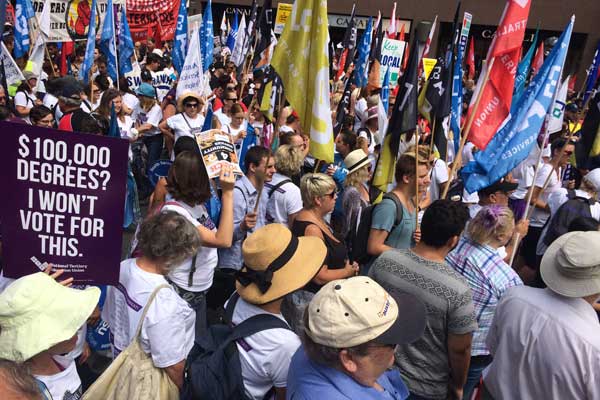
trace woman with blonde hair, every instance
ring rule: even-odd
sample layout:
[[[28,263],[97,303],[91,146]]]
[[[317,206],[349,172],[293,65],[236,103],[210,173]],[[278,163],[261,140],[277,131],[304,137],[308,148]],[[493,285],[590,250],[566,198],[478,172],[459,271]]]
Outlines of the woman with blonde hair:
[[[349,153],[344,160],[345,165],[348,170],[344,183],[345,188],[343,193],[342,206],[345,212],[345,222],[342,231],[349,252],[352,252],[352,240],[355,235],[361,213],[370,203],[369,194],[368,181],[370,177],[370,161],[368,155],[361,149],[357,149]]]
[[[280,223],[290,227],[292,224],[296,215],[302,208],[302,199],[300,191],[297,185],[293,183],[292,177],[300,173],[304,160],[301,150],[290,145],[281,145],[276,151],[274,155],[276,172],[271,181],[264,184],[264,190],[267,191],[268,197],[266,219],[268,223]]]
[[[484,206],[469,223],[467,227],[467,234],[461,238],[457,246],[446,258],[446,262],[466,279],[472,291],[474,305],[477,317],[478,330],[474,333],[471,350],[471,360],[467,380],[464,389],[464,398],[469,399],[474,388],[479,381],[482,371],[491,361],[491,356],[486,344],[486,338],[489,331],[497,304],[504,293],[511,287],[523,284],[516,272],[505,262],[498,252],[498,248],[506,245],[512,238],[515,226],[513,213],[508,207],[497,205]]]
[[[159,125],[163,117],[161,108],[156,99],[156,93],[154,87],[148,83],[142,83],[136,91],[140,102],[134,111],[136,122],[136,128],[140,135],[142,135],[142,140],[148,151],[147,167],[149,168],[160,158],[164,140]]]

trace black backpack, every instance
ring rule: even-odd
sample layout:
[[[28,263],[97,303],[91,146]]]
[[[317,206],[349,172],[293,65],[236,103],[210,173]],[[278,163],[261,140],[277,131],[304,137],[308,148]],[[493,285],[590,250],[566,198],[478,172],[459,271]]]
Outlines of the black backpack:
[[[286,323],[273,315],[265,314],[260,314],[252,317],[235,326],[220,324],[210,326],[205,334],[196,338],[195,343],[187,358],[184,373],[184,382],[181,392],[180,400],[230,400],[247,399],[243,382],[240,359],[236,341],[262,331],[277,328],[290,329]],[[236,291],[228,302],[225,313],[225,320],[230,321],[239,296]]]
[[[357,262],[362,265],[367,264],[374,257],[367,252],[369,236],[371,228],[373,209],[379,205],[371,205],[362,210],[357,230],[353,226],[351,229],[351,238],[352,248],[351,255],[352,261]],[[396,206],[396,210],[394,223],[392,230],[399,225],[403,217],[403,210],[401,200],[392,192],[384,194],[383,199],[389,199],[393,201]]]
[[[568,228],[570,224],[575,218],[582,217],[591,217],[591,213],[590,206],[594,204],[594,200],[577,196],[574,190],[568,190],[568,200],[560,206],[554,215],[548,219],[547,224],[548,224],[546,234],[543,239],[543,243],[548,246],[557,238],[568,232]]]

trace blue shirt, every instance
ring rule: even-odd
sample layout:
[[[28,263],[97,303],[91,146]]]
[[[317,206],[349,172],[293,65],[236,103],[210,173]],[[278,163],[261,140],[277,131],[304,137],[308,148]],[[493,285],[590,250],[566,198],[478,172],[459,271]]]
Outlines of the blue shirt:
[[[247,213],[253,212],[257,200],[258,192],[246,176],[243,176],[236,181],[233,193],[233,221],[234,229],[232,243],[232,247],[226,248],[218,249],[219,259],[219,267],[224,268],[228,268],[240,270],[242,266],[243,261],[241,249],[242,243],[246,236],[266,224],[265,216],[268,199],[268,190],[263,190],[257,212],[257,220],[255,229],[246,232],[241,229],[241,225]]]
[[[357,399],[364,400],[380,400],[384,399],[395,400],[403,400],[407,398],[409,393],[397,370],[387,371],[377,379],[377,383],[383,387],[384,391],[380,392],[374,388],[361,385],[348,375],[335,369],[315,363],[307,358],[303,346],[300,346],[292,358],[288,373],[286,395],[286,400],[306,400],[310,399],[339,400]]]

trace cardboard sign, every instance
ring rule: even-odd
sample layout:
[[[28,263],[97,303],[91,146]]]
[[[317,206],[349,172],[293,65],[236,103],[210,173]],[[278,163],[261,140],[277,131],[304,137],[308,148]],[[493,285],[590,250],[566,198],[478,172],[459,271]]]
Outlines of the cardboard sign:
[[[202,156],[209,178],[214,178],[219,177],[222,166],[228,164],[233,164],[234,168],[233,172],[236,174],[243,174],[239,166],[234,144],[231,135],[218,129],[207,130],[196,134],[196,140],[201,152]]]
[[[384,38],[382,42],[381,55],[381,67],[380,86],[383,82],[383,79],[386,70],[388,66],[390,70],[390,88],[394,88],[397,85],[400,71],[402,65],[404,52],[406,44],[406,42],[387,38]]]
[[[282,33],[286,22],[291,15],[292,11],[292,4],[279,3],[277,9],[275,24],[274,29],[274,33],[278,34]]]
[[[76,284],[118,284],[122,239],[122,226],[125,200],[128,151],[129,145],[127,140],[88,134],[81,134],[0,121],[0,172],[6,189],[0,197],[0,215],[5,277],[16,278],[39,271],[49,264],[59,269],[65,269],[65,277],[73,277]]]
[[[437,59],[429,58],[424,58],[422,59],[423,63],[423,68],[425,76],[425,80],[429,80],[428,79],[431,73],[437,62]]]

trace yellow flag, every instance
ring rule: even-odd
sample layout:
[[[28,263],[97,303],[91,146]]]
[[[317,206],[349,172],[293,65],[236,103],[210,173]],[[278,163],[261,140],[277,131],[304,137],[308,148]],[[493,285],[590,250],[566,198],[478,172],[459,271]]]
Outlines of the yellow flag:
[[[334,153],[333,130],[330,110],[328,37],[327,0],[296,0],[274,52],[271,64],[282,79],[287,100],[298,114],[304,131],[310,133],[310,153],[314,158],[333,163]]]
[[[393,182],[395,169],[396,155],[392,154],[390,147],[391,135],[386,135],[384,142],[381,147],[381,151],[375,170],[372,182],[372,185],[384,193],[386,193],[389,184]]]

